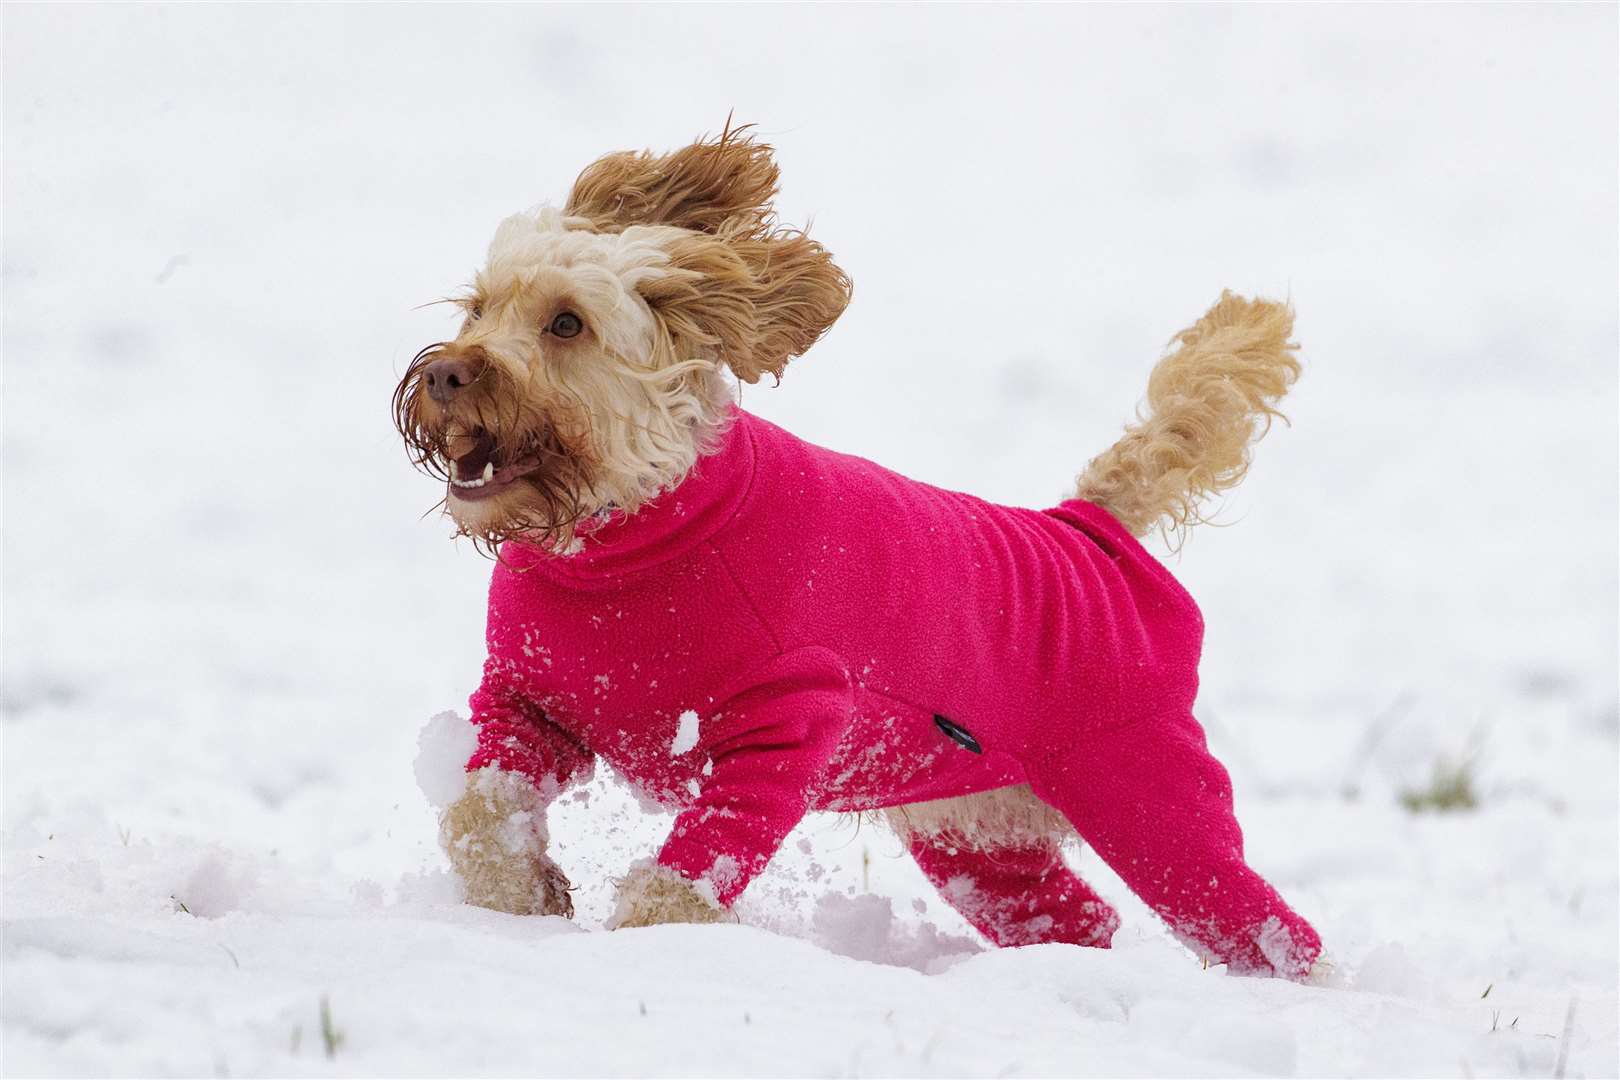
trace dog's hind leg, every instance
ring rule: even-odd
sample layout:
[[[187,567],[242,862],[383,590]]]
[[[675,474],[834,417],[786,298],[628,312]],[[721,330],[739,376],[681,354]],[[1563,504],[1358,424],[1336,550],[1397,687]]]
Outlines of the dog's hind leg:
[[[1156,524],[1175,535],[1201,520],[1200,501],[1238,485],[1248,469],[1252,445],[1280,414],[1275,407],[1298,376],[1297,344],[1289,340],[1294,316],[1288,304],[1245,299],[1227,291],[1199,321],[1173,338],[1174,349],[1151,372],[1144,411],[1118,442],[1090,462],[1077,482],[1076,497],[1105,507],[1136,536],[1146,535]]]
[[[1202,730],[1189,714],[1135,722],[1027,763],[1034,792],[1063,811],[1086,841],[1189,947],[1210,962],[1227,964],[1234,972],[1304,979],[1321,951],[1320,937],[1245,860],[1242,834],[1234,815],[1229,774],[1208,751]]]
[[[1007,947],[1052,942],[1107,948],[1120,921],[1116,911],[1064,865],[1058,840],[1047,837],[985,849],[963,848],[945,837],[914,835],[909,840],[910,853],[944,900],[996,946]]]

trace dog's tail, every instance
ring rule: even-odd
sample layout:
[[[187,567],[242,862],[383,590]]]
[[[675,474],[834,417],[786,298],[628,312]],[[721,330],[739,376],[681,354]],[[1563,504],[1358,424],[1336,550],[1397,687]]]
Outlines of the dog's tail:
[[[1076,497],[1100,504],[1138,537],[1159,526],[1173,542],[1180,542],[1189,527],[1203,520],[1200,501],[1238,485],[1249,468],[1252,444],[1268,431],[1273,418],[1284,418],[1275,407],[1301,372],[1291,337],[1294,317],[1291,305],[1263,300],[1248,300],[1224,290],[1220,299],[1197,323],[1172,338],[1173,349],[1151,371],[1145,407],[1118,442],[1089,463],[1077,482]]]

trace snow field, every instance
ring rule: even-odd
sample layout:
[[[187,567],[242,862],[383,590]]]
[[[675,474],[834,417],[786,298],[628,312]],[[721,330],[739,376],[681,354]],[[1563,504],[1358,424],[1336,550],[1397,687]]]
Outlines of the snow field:
[[[1616,1076],[1620,938],[1617,491],[1616,14],[1614,7],[852,9],[607,8],[129,7],[10,5],[4,23],[4,509],[2,1071],[7,1075],[938,1075]],[[1322,932],[1337,966],[1327,986],[1300,987],[1203,971],[1087,851],[1077,866],[1125,918],[1112,952],[1046,947],[988,953],[877,828],[809,819],[738,906],[742,925],[603,932],[616,875],[655,849],[665,826],[605,771],[552,810],[553,848],[578,888],[576,921],[512,918],[461,906],[436,845],[433,803],[454,797],[456,720],[437,721],[417,770],[422,725],[464,705],[481,663],[485,562],[424,512],[437,494],[406,466],[385,402],[407,358],[451,329],[439,298],[468,278],[500,217],[563,192],[579,167],[611,148],[672,145],[720,125],[731,108],[779,145],[785,220],[813,226],[857,282],[848,315],[777,387],[745,387],[744,405],[812,440],[1003,502],[1049,505],[1127,418],[1159,347],[1227,287],[1293,299],[1307,371],[1245,485],[1170,564],[1203,606],[1209,631],[1199,715],[1233,776],[1251,860]],[[1475,806],[1413,813],[1402,803],[1446,793],[1440,769]]]

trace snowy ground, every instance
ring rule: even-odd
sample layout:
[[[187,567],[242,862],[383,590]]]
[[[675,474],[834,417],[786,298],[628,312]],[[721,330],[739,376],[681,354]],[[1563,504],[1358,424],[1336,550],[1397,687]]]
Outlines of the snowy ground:
[[[11,1074],[1613,1075],[1617,1073],[1617,351],[1615,7],[793,8],[7,7],[4,13],[4,1073]],[[1294,298],[1309,371],[1250,481],[1173,564],[1203,603],[1211,638],[1200,711],[1235,779],[1253,860],[1322,931],[1338,964],[1336,986],[1307,988],[1202,971],[1088,853],[1080,865],[1127,917],[1113,951],[984,951],[881,834],[832,819],[808,822],[742,904],[746,926],[603,932],[612,876],[653,847],[661,829],[605,776],[554,815],[560,856],[580,888],[576,923],[504,917],[457,905],[411,765],[421,723],[463,702],[478,668],[485,561],[427,518],[433,485],[410,472],[388,425],[386,400],[404,360],[450,325],[431,301],[467,279],[500,215],[563,192],[578,167],[610,148],[671,145],[719,126],[732,107],[778,142],[789,220],[808,218],[857,281],[855,306],[779,389],[749,388],[744,404],[814,440],[1003,501],[1047,504],[1128,415],[1159,345],[1227,286]],[[1456,762],[1470,763],[1477,809],[1414,815],[1399,798]]]

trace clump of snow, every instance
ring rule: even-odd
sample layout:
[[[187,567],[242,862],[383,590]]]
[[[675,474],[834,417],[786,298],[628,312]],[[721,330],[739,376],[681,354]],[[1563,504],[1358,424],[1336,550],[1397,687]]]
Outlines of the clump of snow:
[[[455,802],[466,789],[465,766],[477,747],[477,730],[471,722],[452,710],[435,714],[424,726],[418,737],[418,751],[414,763],[415,775],[419,788],[432,806],[442,809]]]
[[[676,733],[670,745],[670,753],[672,757],[679,756],[692,750],[697,744],[699,736],[699,716],[695,710],[687,709],[679,715]]]
[[[874,895],[851,897],[831,893],[817,903],[813,922],[814,940],[823,947],[839,954],[873,961],[888,955],[890,936],[895,919],[890,898]]]
[[[510,814],[497,829],[496,839],[510,855],[536,854],[544,851],[544,823],[543,812],[523,810]]]
[[[698,883],[700,887],[709,890],[707,895],[716,896],[732,887],[740,877],[741,868],[734,855],[722,854],[716,857],[708,872]]]
[[[977,941],[967,936],[944,934],[930,923],[907,924],[896,918],[892,900],[887,896],[869,895],[851,896],[834,893],[824,895],[816,902],[811,923],[811,939],[830,952],[859,960],[912,968],[927,972],[940,972],[957,960],[981,951]]]
[[[1262,924],[1256,939],[1259,950],[1275,971],[1285,972],[1294,970],[1295,964],[1294,948],[1291,934],[1278,917],[1271,916]]]
[[[244,909],[246,899],[254,890],[256,874],[251,865],[236,859],[221,851],[206,852],[176,891],[174,897],[177,908],[185,913],[202,918],[216,918]]]

